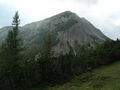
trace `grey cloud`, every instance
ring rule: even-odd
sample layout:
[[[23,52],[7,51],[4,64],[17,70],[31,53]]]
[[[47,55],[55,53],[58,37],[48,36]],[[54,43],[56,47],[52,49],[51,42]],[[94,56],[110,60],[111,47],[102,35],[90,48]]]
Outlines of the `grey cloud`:
[[[94,4],[97,4],[98,2],[98,0],[76,0],[77,2],[81,2],[87,4],[92,4],[90,5]]]
[[[110,16],[109,18],[116,19],[120,19],[120,12],[117,12],[111,15]]]
[[[71,1],[74,2],[87,4],[95,4],[100,0],[54,0],[52,1],[57,1],[66,2],[64,1],[71,2]]]

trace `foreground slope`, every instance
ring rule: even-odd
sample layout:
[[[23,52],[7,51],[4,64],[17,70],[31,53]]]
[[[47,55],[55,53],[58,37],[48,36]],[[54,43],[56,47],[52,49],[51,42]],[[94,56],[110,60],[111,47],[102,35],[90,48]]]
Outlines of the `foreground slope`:
[[[44,38],[49,32],[52,36],[53,40],[53,50],[57,53],[63,52],[64,53],[68,53],[71,49],[73,50],[75,54],[75,50],[77,46],[85,44],[92,44],[104,41],[108,38],[98,29],[87,20],[84,18],[79,17],[79,16],[72,12],[68,11],[61,13],[46,19],[41,21],[31,23],[24,26],[20,28],[21,34],[22,38],[23,36],[25,46],[29,47],[30,48],[40,48],[40,47],[42,44]],[[10,27],[5,27],[1,29],[0,30],[0,38],[1,38],[0,42],[2,42],[5,38]]]
[[[105,66],[104,66],[95,70],[92,72],[86,73],[82,75],[78,76],[74,78],[69,82],[63,85],[53,86],[55,87],[50,87],[46,89],[42,89],[45,90],[120,90],[120,62],[117,62],[111,65]],[[38,88],[34,89],[30,89],[33,90],[43,90]]]

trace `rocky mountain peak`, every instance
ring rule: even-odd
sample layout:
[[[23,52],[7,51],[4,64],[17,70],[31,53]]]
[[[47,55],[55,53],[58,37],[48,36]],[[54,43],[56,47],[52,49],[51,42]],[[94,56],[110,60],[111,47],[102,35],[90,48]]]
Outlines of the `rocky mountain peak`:
[[[53,49],[55,52],[56,53],[62,53],[60,52],[67,53],[71,51],[72,50],[75,54],[77,46],[88,44],[88,43],[91,44],[97,43],[105,41],[105,40],[109,38],[107,37],[98,29],[87,20],[85,18],[81,18],[77,15],[74,13],[70,11],[66,11],[64,12],[63,12],[54,16],[48,18],[41,21],[31,23],[24,26],[20,28],[20,34],[23,38],[24,40],[24,44],[28,47],[30,47],[30,49],[35,48],[39,48],[42,44],[42,42],[44,38],[49,33],[51,33],[53,39],[54,45],[53,44]],[[5,30],[5,29],[6,28],[0,30],[1,31],[3,31],[0,34],[0,38],[5,38],[7,35],[8,29]],[[0,41],[1,43],[1,39]]]

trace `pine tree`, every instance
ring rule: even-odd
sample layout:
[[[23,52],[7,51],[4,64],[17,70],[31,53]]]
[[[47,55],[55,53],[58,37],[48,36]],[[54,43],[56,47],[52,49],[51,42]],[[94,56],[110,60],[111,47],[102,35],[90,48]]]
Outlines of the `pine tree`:
[[[8,35],[6,39],[4,44],[2,45],[0,55],[0,59],[2,63],[0,67],[1,73],[2,71],[3,76],[2,78],[7,78],[7,81],[4,81],[4,79],[0,82],[3,82],[3,84],[7,85],[8,88],[14,88],[16,87],[19,80],[20,65],[21,57],[21,49],[22,51],[21,40],[19,36],[18,37],[19,33],[19,27],[20,21],[19,17],[18,12],[16,12],[14,18],[13,16],[12,28],[13,29],[8,32]]]
[[[13,25],[12,27],[14,28],[8,32],[8,36],[7,36],[5,44],[8,55],[7,57],[10,57],[8,59],[12,61],[10,62],[13,62],[17,64],[19,63],[21,48],[22,50],[21,45],[21,40],[19,36],[18,38],[19,31],[19,27],[20,21],[19,17],[18,12],[16,12],[14,17],[13,18],[12,26]]]

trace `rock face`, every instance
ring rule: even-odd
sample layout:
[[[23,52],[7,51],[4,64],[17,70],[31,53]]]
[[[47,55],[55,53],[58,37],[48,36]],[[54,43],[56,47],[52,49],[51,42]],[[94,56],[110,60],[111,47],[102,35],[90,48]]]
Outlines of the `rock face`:
[[[77,52],[75,50],[76,46],[86,44],[92,44],[101,42],[107,39],[108,39],[100,30],[95,27],[88,21],[84,18],[81,18],[74,13],[70,12],[71,11],[68,11],[64,12],[54,16],[41,21],[31,23],[24,26],[20,28],[20,35],[23,37],[25,45],[28,47],[33,48],[39,48],[43,41],[43,38],[49,33],[51,33],[52,37],[54,42],[53,49],[55,52],[56,53],[61,53],[59,52],[68,53],[71,49],[75,52],[73,53]],[[3,40],[4,41],[5,38],[9,29],[11,29],[11,27],[5,27],[1,29],[0,30],[0,38],[3,38],[0,40],[0,44]]]

